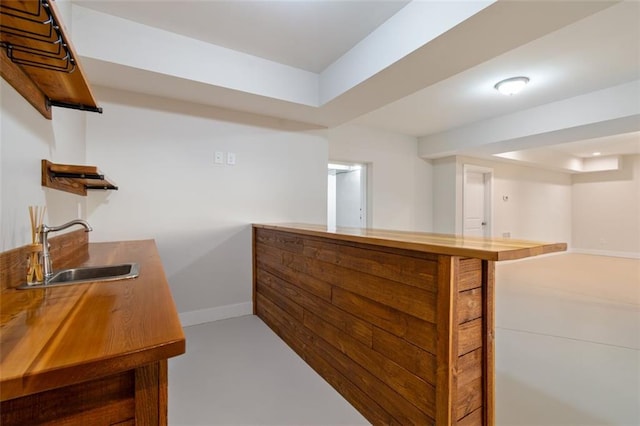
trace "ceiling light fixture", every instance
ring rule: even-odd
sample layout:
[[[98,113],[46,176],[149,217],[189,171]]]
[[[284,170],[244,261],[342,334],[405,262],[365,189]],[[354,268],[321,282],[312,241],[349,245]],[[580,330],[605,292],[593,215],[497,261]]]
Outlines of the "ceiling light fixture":
[[[514,95],[520,92],[526,85],[529,81],[528,77],[519,76],[521,77],[515,77],[503,80],[495,84],[494,88],[504,95],[510,96]]]
[[[594,152],[593,151],[592,156],[600,156],[601,154],[601,152]]]

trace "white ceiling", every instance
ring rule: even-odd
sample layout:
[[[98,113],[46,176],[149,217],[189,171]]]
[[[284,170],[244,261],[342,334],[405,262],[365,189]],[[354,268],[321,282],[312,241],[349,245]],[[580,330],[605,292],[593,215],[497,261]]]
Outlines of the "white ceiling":
[[[631,132],[622,134],[600,138],[596,138],[556,145],[552,149],[581,158],[588,158],[593,157],[596,152],[600,153],[600,156],[609,156],[629,154],[640,154],[640,132]]]
[[[428,135],[471,123],[605,88],[637,79],[640,74],[640,2],[633,1],[615,6],[537,39],[488,61],[387,105],[356,120],[360,124],[417,136]],[[506,97],[495,90],[494,85],[500,80],[521,75],[529,77],[530,81],[525,90],[515,97]]]
[[[497,1],[487,0],[479,7],[480,1],[335,1],[329,0],[241,1],[70,0],[73,4],[180,35],[285,65],[282,72],[305,70],[301,78],[316,82],[321,91],[337,68],[351,61],[351,68],[384,59],[375,72],[354,77],[348,70],[341,75],[353,79],[329,101],[307,102],[214,83],[190,76],[188,70],[181,74],[90,51],[93,34],[82,32],[80,43],[73,37],[88,75],[93,84],[135,91],[319,125],[357,124],[422,137],[441,134],[581,95],[640,79],[640,1]],[[578,157],[580,152],[607,151],[607,145],[616,146],[615,154],[637,152],[638,133],[629,133],[628,127],[621,131],[623,143],[608,137],[553,148]],[[499,79],[525,74],[532,80],[529,85],[518,97],[506,98],[492,88]],[[408,34],[422,39],[419,45],[394,58],[386,54]],[[436,30],[458,6],[479,8],[471,17]],[[294,87],[298,80],[284,78],[283,87]],[[144,27],[136,27],[130,34],[138,33],[144,38]],[[424,8],[424,15],[411,21],[410,13],[419,13]],[[208,66],[209,57],[203,54],[197,59]],[[227,64],[216,61],[215,66],[222,70]],[[254,76],[244,79],[249,82],[263,79]],[[632,127],[640,131],[640,119]]]
[[[319,0],[251,1],[211,1],[195,0],[167,1],[140,0],[128,1],[110,0],[74,0],[75,4],[210,43],[316,73],[321,72],[409,2],[405,0],[391,0],[323,1]]]

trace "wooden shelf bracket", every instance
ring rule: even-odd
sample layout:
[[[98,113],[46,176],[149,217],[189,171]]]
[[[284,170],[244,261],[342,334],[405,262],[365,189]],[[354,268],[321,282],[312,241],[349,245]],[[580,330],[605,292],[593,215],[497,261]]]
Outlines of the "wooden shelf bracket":
[[[41,172],[42,186],[47,187],[85,196],[87,195],[87,190],[97,189],[108,190],[117,190],[118,187],[106,179],[104,175],[94,166],[83,166],[75,165],[55,164],[43,158]]]

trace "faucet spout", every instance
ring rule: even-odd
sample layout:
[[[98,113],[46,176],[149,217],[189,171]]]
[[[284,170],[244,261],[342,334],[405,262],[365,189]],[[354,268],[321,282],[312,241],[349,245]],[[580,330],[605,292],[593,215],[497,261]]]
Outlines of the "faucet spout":
[[[77,225],[84,227],[86,233],[93,230],[87,221],[80,219],[76,219],[62,225],[56,226],[48,226],[44,224],[41,225],[38,231],[40,242],[42,245],[42,263],[44,280],[44,284],[46,284],[53,274],[52,263],[49,250],[48,235],[51,232],[57,232],[68,228],[72,226]]]
[[[87,221],[80,219],[76,219],[62,225],[56,226],[48,226],[43,223],[40,231],[42,235],[42,233],[48,234],[50,232],[55,232],[63,230],[68,228],[74,225],[79,225],[84,227],[86,232],[92,231],[93,230]]]

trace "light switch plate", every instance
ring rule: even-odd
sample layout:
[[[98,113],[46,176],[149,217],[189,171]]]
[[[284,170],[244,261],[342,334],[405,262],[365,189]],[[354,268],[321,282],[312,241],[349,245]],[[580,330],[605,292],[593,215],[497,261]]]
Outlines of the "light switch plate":
[[[215,154],[215,163],[218,164],[223,164],[224,162],[224,153],[219,151],[216,151]]]
[[[227,164],[230,165],[235,165],[236,163],[236,154],[231,152],[228,152],[227,155]]]

